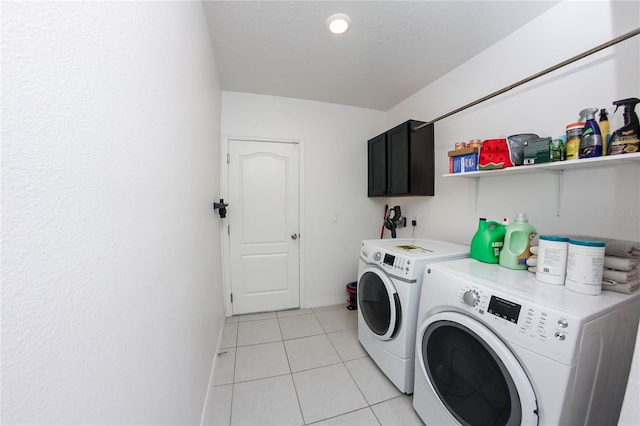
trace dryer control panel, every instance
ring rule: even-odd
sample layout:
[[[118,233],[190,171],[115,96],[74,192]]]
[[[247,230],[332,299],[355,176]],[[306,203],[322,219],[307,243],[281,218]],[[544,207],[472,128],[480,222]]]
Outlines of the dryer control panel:
[[[472,286],[467,286],[460,290],[459,301],[476,315],[483,318],[485,322],[493,328],[499,330],[499,334],[511,342],[518,343],[525,347],[545,348],[558,356],[566,356],[568,348],[575,344],[575,332],[578,324],[573,324],[574,319],[553,310],[548,310],[534,304],[523,302],[484,288]]]
[[[385,252],[381,252],[381,264],[384,268],[386,270],[395,275],[403,276],[408,277],[412,276],[413,272],[413,263],[411,259],[406,258],[390,253]]]
[[[409,280],[414,280],[415,262],[413,259],[401,256],[376,248],[372,250],[364,248],[361,251],[361,258],[367,263],[376,265],[385,270],[388,274]]]
[[[424,268],[427,262],[438,262],[452,259],[468,257],[469,251],[468,246],[434,240],[418,239],[383,239],[381,240],[364,240],[361,245],[360,258],[364,263],[377,266],[383,270],[389,275],[401,279],[406,282],[421,282],[424,274]]]

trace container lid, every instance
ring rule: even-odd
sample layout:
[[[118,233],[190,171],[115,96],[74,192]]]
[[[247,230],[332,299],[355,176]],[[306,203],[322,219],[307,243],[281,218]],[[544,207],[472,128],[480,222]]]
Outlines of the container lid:
[[[584,127],[586,123],[587,122],[581,121],[583,122],[577,122],[566,125],[566,129],[568,130],[572,128],[577,128]]]
[[[469,148],[455,149],[457,150],[448,151],[448,157],[452,157],[465,155],[478,153],[479,149],[479,147],[467,147]]]
[[[546,235],[540,235],[538,239],[543,240],[555,242],[568,242],[571,240],[567,237],[560,236]]]
[[[590,247],[605,247],[605,242],[600,241],[586,240],[578,240],[570,239],[569,243],[575,245],[585,246]]]
[[[527,214],[522,212],[518,212],[516,215],[515,222],[528,222],[527,215]]]

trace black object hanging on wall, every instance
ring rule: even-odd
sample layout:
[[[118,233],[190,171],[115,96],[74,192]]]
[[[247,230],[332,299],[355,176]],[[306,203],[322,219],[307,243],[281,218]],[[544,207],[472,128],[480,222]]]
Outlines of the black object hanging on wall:
[[[227,211],[226,208],[228,205],[226,202],[225,204],[223,199],[220,199],[219,202],[214,202],[213,206],[215,211],[217,209],[221,219],[225,219]]]

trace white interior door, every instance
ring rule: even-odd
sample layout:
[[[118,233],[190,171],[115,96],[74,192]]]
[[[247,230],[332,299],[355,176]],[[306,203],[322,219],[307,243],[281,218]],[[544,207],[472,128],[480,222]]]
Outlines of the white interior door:
[[[228,173],[229,190],[228,199],[230,270],[232,313],[238,314],[296,308],[300,305],[299,272],[299,204],[298,143],[237,140],[229,140]]]

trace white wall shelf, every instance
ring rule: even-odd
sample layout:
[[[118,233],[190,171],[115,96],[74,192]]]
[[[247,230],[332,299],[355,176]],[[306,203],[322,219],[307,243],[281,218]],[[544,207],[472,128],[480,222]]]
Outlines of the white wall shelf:
[[[450,174],[442,175],[445,177],[468,178],[473,178],[503,176],[516,174],[540,172],[545,171],[560,172],[575,169],[601,167],[611,167],[623,162],[634,161],[640,163],[640,152],[636,153],[616,155],[555,162],[546,163],[535,165],[509,167],[504,169],[490,170]]]
[[[476,183],[475,194],[475,211],[477,211],[480,178],[489,177],[493,177],[508,176],[516,174],[521,174],[545,172],[551,172],[556,174],[556,216],[560,217],[560,202],[562,198],[562,179],[564,172],[579,169],[610,167],[615,167],[617,164],[635,162],[640,166],[640,152],[637,153],[608,156],[546,163],[536,165],[518,166],[503,169],[447,174],[442,176],[446,178],[461,178],[474,179]]]

